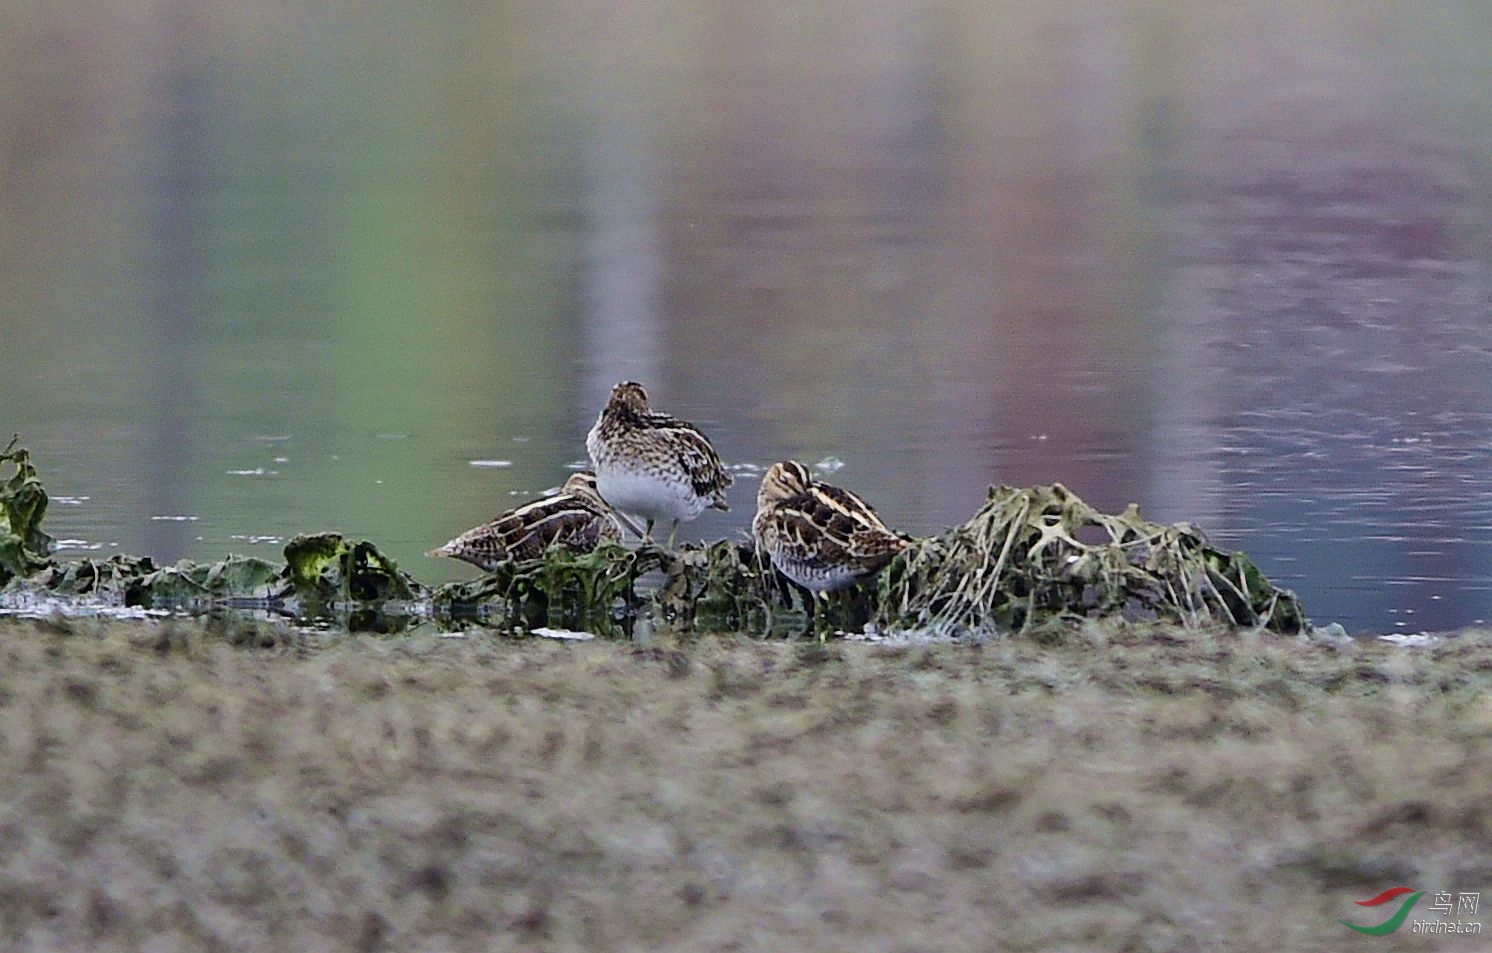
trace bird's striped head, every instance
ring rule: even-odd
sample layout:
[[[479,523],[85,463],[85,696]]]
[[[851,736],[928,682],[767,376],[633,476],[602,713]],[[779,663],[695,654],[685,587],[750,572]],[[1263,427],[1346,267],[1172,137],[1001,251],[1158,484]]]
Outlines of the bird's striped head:
[[[786,499],[809,492],[813,480],[807,467],[795,461],[785,460],[772,465],[764,475],[758,493],[758,508],[762,509]]]
[[[589,503],[598,508],[603,512],[610,511],[609,507],[599,493],[596,475],[587,469],[573,473],[561,488],[563,492]]]
[[[632,381],[623,381],[614,386],[605,409],[609,412],[625,410],[638,415],[649,413],[649,403],[647,394],[642,385]]]

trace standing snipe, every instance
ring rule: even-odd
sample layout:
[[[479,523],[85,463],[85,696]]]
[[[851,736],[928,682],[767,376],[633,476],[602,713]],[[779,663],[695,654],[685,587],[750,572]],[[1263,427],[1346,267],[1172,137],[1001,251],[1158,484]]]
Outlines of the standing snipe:
[[[912,542],[909,538],[890,530],[871,507],[851,491],[814,480],[805,466],[792,460],[775,463],[763,477],[752,527],[757,546],[768,555],[773,566],[787,578],[817,594],[842,589],[879,571]]]
[[[528,503],[466,532],[426,554],[432,556],[445,556],[467,561],[489,572],[507,560],[539,558],[552,543],[562,543],[580,552],[589,552],[602,542],[619,542],[620,533],[614,514],[597,492],[595,474],[581,470],[569,477],[560,492]]]
[[[676,532],[678,522],[693,520],[708,506],[728,511],[724,493],[733,482],[710,442],[693,424],[650,409],[645,389],[636,382],[623,382],[616,385],[587,438],[587,450],[596,474],[599,493],[617,511],[645,518],[648,538],[657,519],[671,519]]]

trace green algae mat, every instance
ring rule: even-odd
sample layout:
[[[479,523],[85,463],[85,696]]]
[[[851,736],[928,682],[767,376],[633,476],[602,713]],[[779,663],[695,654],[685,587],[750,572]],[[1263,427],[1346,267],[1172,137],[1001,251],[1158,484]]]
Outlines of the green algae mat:
[[[539,559],[511,562],[474,581],[429,588],[404,572],[372,542],[326,533],[298,535],[285,546],[281,563],[235,555],[211,564],[156,565],[148,556],[117,555],[106,560],[57,561],[42,526],[48,497],[30,454],[13,438],[0,457],[13,471],[0,491],[0,595],[83,599],[125,606],[205,612],[217,607],[263,608],[303,617],[345,616],[348,627],[388,630],[414,618],[470,620],[511,630],[572,629],[613,637],[632,633],[639,624],[655,629],[763,634],[788,631],[916,632],[945,637],[1030,631],[1103,619],[1300,633],[1309,625],[1296,595],[1273,585],[1244,553],[1219,550],[1187,522],[1164,526],[1143,519],[1133,504],[1121,514],[1102,514],[1060,484],[1031,488],[991,487],[986,504],[965,523],[919,541],[876,578],[845,592],[816,600],[775,573],[749,542],[721,541],[666,550],[650,543],[633,550],[613,543],[582,554],[557,545]]]

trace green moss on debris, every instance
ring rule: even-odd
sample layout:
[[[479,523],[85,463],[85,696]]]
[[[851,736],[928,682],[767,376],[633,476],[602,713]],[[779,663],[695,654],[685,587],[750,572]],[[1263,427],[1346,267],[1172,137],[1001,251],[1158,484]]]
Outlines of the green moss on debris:
[[[251,556],[232,555],[210,564],[184,560],[170,566],[158,567],[147,557],[117,555],[107,560],[82,559],[54,565],[27,578],[12,580],[6,590],[13,596],[36,595],[77,598],[126,606],[194,611],[226,606],[279,608],[311,616],[325,615],[325,610],[338,607],[379,606],[392,602],[417,602],[428,592],[367,541],[349,541],[336,534],[319,534],[315,537],[299,537],[286,547],[287,561],[282,564]]]
[[[157,567],[150,558],[118,554],[105,560],[83,559],[57,564],[46,574],[38,577],[41,588],[59,595],[74,596],[89,596],[98,599],[122,599],[129,585],[155,572]]]
[[[577,553],[561,544],[552,547],[540,558],[506,563],[478,580],[441,586],[432,596],[437,612],[458,616],[481,615],[503,627],[530,629],[544,627],[586,630],[609,636],[629,633],[637,619],[646,619],[673,629],[713,631],[765,631],[771,616],[771,576],[758,564],[752,546],[727,540],[708,544],[686,544],[671,552],[649,543],[633,550],[611,543],[588,553]]]
[[[647,569],[644,550],[632,551],[610,543],[588,553],[577,553],[562,545],[553,546],[542,558],[506,562],[475,581],[448,584],[435,590],[432,598],[436,611],[458,616],[482,615],[501,627],[531,629],[542,627],[581,629],[602,634],[620,634],[621,621],[633,595],[636,578]]]
[[[0,488],[0,586],[17,577],[25,577],[52,565],[51,555],[53,539],[40,529],[48,504],[48,496],[26,449],[18,446],[18,435],[12,438],[0,455],[0,464],[10,463],[15,470]]]
[[[326,603],[362,603],[417,599],[425,593],[424,587],[399,570],[395,561],[381,553],[370,541],[348,540],[335,532],[296,536],[284,548],[286,564],[284,575],[293,594],[302,599]]]
[[[162,607],[191,606],[198,603],[234,599],[269,599],[274,595],[283,576],[280,566],[259,558],[232,555],[223,560],[208,564],[197,564],[188,560],[126,579],[124,583],[124,601],[127,606]]]
[[[746,542],[718,541],[713,543],[685,546],[673,553],[660,553],[665,579],[651,599],[652,609],[665,623],[710,631],[741,631],[764,632],[772,628],[775,589],[773,571],[758,559],[754,546]]]

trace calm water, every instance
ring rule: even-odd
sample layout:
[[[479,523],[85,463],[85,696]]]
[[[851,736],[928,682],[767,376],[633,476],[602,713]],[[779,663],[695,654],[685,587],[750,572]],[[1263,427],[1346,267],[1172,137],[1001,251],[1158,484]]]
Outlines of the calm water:
[[[842,464],[835,474],[906,531],[928,533],[968,518],[990,483],[1062,482],[1105,509],[1137,501],[1152,519],[1193,521],[1300,592],[1312,617],[1362,631],[1440,629],[1492,619],[1492,18],[1481,5],[1080,3],[1057,13],[1022,3],[606,3],[399,5],[395,3],[118,3],[82,17],[42,4],[0,14],[0,429],[22,433],[56,498],[49,525],[69,556],[127,550],[167,559],[275,552],[293,532],[331,528],[373,540],[426,582],[473,575],[422,551],[564,478],[606,391],[619,378],[648,382],[658,405],[702,424],[741,474],[729,513],[705,515],[687,531],[708,538],[741,532],[750,519],[756,468],[784,456]]]

